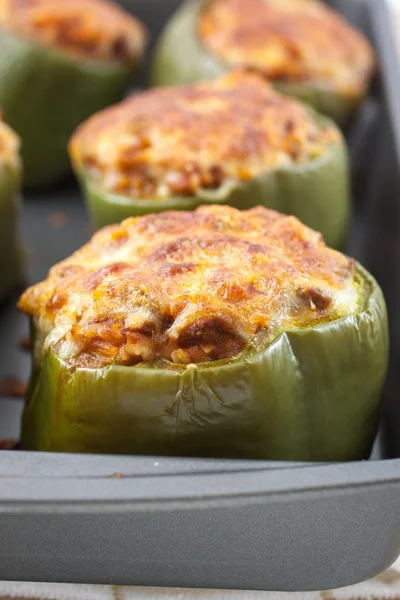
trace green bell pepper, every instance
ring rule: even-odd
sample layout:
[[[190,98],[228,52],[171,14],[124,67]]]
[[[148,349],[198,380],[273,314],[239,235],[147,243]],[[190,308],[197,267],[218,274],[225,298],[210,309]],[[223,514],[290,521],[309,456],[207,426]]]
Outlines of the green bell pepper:
[[[19,235],[18,224],[20,204],[20,192],[22,177],[21,161],[17,155],[14,160],[5,162],[0,159],[0,300],[4,299],[12,289],[23,282],[24,278],[24,267],[23,252],[19,240]]]
[[[375,280],[359,265],[356,272],[365,294],[358,313],[312,327],[280,333],[273,342],[260,351],[248,350],[235,359],[181,366],[164,362],[129,367],[114,365],[98,369],[70,368],[52,350],[34,364],[23,420],[22,447],[27,450],[227,457],[315,461],[342,461],[363,459],[368,456],[377,430],[382,388],[387,368],[388,342],[386,307],[381,290]]]
[[[29,186],[50,185],[70,169],[67,151],[68,140],[74,129],[91,114],[120,99],[130,82],[133,67],[125,65],[76,59],[56,49],[50,49],[7,30],[0,30],[0,105],[6,121],[22,138],[22,157],[24,165],[24,183]]]
[[[340,134],[338,142],[330,145],[323,154],[307,163],[278,168],[252,180],[241,182],[230,182],[215,190],[200,189],[194,197],[173,197],[166,199],[141,199],[122,195],[108,191],[92,178],[88,172],[75,165],[74,169],[81,184],[94,225],[98,228],[114,223],[118,223],[128,217],[169,210],[193,210],[203,204],[226,204],[242,210],[261,205],[297,217],[308,226],[322,233],[328,246],[341,248],[345,240],[349,223],[350,205],[348,158],[345,144]],[[311,111],[314,119],[324,125],[335,126],[327,119]]]
[[[187,0],[176,12],[169,21],[158,42],[153,57],[150,80],[153,86],[182,84],[207,79],[214,79],[230,69],[227,65],[222,63],[218,57],[212,55],[203,45],[197,34],[197,25],[200,13],[208,0]],[[316,110],[331,117],[339,124],[345,124],[356,109],[362,98],[345,96],[325,86],[316,84],[276,82],[271,81],[278,91],[297,98],[308,103]]]

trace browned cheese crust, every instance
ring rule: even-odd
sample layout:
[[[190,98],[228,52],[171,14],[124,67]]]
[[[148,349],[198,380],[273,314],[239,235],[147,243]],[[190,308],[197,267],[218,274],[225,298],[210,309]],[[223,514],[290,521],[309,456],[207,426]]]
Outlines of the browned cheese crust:
[[[361,97],[366,93],[375,63],[373,50],[367,40],[339,15],[318,0],[211,0],[202,12],[198,25],[198,34],[205,47],[223,62],[232,67],[245,67],[255,69],[274,81],[316,84],[338,92],[349,97]]]
[[[303,105],[297,101],[280,95],[259,75],[240,72],[233,72],[215,81],[186,86],[154,89],[134,95],[120,104],[102,111],[91,118],[78,128],[71,141],[70,152],[75,165],[86,170],[89,175],[110,191],[138,198],[160,199],[175,196],[194,196],[199,189],[214,189],[226,182],[244,181],[261,175],[275,168],[304,163],[320,156],[330,144],[338,142],[339,134],[335,128],[319,124],[309,114]]]
[[[292,330],[346,316],[359,308],[361,294],[356,279],[354,261],[326,247],[321,236],[291,217],[260,207],[245,212],[224,206],[199,207],[195,212],[167,212],[129,219],[99,231],[88,244],[67,259],[52,268],[46,280],[28,289],[21,297],[18,307],[33,318],[40,342],[39,354],[51,349],[72,366],[95,368],[111,364],[132,365],[157,361],[181,364],[200,363],[235,357],[246,350],[261,348],[284,330]]]
[[[136,19],[128,14],[114,3],[106,0],[0,0],[0,25],[16,33],[20,34],[46,46],[59,49],[73,56],[102,61],[114,61],[136,63],[143,54],[147,36],[144,26]]]

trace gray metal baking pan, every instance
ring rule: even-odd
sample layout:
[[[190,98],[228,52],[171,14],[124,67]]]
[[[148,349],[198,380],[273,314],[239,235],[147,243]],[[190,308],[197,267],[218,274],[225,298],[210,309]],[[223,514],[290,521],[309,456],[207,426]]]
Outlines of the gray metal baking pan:
[[[0,579],[14,580],[276,590],[310,590],[342,586],[370,578],[390,565],[400,553],[400,317],[400,203],[400,76],[387,6],[383,0],[339,0],[331,2],[371,38],[380,56],[379,75],[372,92],[348,134],[352,160],[354,199],[354,216],[348,251],[358,258],[375,274],[385,291],[390,315],[392,354],[380,435],[371,460],[357,463],[325,465],[181,459],[157,457],[128,457],[65,455],[4,451],[0,453]],[[27,195],[22,220],[22,231],[28,254],[31,282],[44,277],[51,264],[64,257],[87,239],[88,231],[83,203],[72,181],[45,194]],[[27,331],[25,320],[16,312],[13,299],[0,309],[0,377],[12,374],[25,381],[29,372],[29,357],[20,348],[20,340]],[[125,6],[134,9],[155,35],[178,2],[174,0],[125,0]],[[10,398],[0,399],[0,438],[17,438],[22,401]]]

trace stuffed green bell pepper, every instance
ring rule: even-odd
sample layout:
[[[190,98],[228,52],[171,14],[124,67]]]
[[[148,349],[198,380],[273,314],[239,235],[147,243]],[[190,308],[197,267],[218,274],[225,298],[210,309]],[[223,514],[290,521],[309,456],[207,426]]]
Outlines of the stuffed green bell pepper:
[[[18,306],[31,317],[33,336],[33,368],[23,420],[22,447],[29,450],[179,455],[322,461],[343,461],[368,457],[377,428],[388,355],[388,335],[385,303],[379,285],[357,262],[326,246],[321,236],[295,219],[260,206],[243,212],[230,207],[214,205],[187,212],[172,211],[129,219],[99,231],[86,246],[52,268],[46,280],[25,291]]]
[[[69,171],[67,148],[68,140],[75,128],[90,115],[110,104],[120,100],[144,51],[146,33],[142,25],[116,5],[105,0],[31,0],[27,2],[4,0],[0,6],[0,104],[6,121],[15,129],[22,139],[22,155],[24,166],[24,183],[30,186],[38,186],[52,183]]]
[[[20,140],[14,131],[3,122],[0,117],[0,300],[4,299],[18,284],[22,284],[24,277],[23,254],[19,239],[19,233],[18,222],[20,202],[20,192],[22,177],[22,167],[19,152]]]
[[[240,209],[263,205],[295,216],[324,235],[329,246],[340,247],[345,238],[349,216],[349,199],[347,153],[341,134],[334,124],[297,101],[280,95],[259,75],[235,70],[214,81],[201,82],[193,85],[154,89],[133,95],[123,102],[99,113],[80,126],[70,142],[70,150],[73,166],[86,196],[90,214],[97,227],[119,222],[128,217],[169,210],[192,210],[202,204],[228,204]]]
[[[165,28],[155,51],[151,77],[153,85],[166,85],[187,83],[216,77],[226,70],[239,67],[257,71],[265,76],[283,93],[295,96],[310,103],[315,109],[344,124],[367,93],[375,62],[373,51],[367,40],[340,16],[319,0],[187,0],[177,11]]]

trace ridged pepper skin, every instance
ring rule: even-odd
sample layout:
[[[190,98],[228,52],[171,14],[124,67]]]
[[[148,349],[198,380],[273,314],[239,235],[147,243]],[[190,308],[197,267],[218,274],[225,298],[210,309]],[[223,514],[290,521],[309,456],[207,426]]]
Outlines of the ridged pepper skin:
[[[120,100],[130,81],[132,73],[131,67],[72,58],[58,50],[50,49],[3,29],[0,33],[0,104],[5,120],[22,138],[22,157],[24,165],[24,183],[29,186],[38,186],[51,184],[68,172],[70,167],[67,151],[67,143],[72,132],[80,123],[92,114],[110,104]]]
[[[0,161],[0,300],[3,300],[18,284],[22,284],[24,279],[24,264],[22,248],[20,244],[18,224],[20,204],[20,192],[22,176],[22,170],[18,158],[15,162],[6,164]]]
[[[207,0],[187,0],[173,15],[162,33],[155,50],[153,57],[150,80],[153,86],[160,86],[190,83],[200,80],[213,79],[226,72],[229,68],[203,46],[197,35],[197,26],[199,15]],[[278,91],[297,98],[310,104],[315,110],[330,117],[343,126],[348,121],[360,102],[362,98],[347,97],[325,87],[309,84],[302,84],[278,83],[272,82]]]
[[[282,167],[269,172],[262,176],[245,182],[229,183],[216,190],[199,190],[198,194],[192,197],[173,197],[166,199],[138,199],[110,192],[92,179],[87,171],[74,168],[87,201],[88,210],[94,225],[98,228],[121,221],[130,216],[137,216],[169,210],[193,210],[202,204],[225,204],[243,210],[260,205],[297,217],[308,226],[322,233],[328,246],[339,248],[344,244],[349,224],[350,208],[348,158],[345,144],[340,135],[338,143],[330,145],[322,155],[305,164]],[[326,123],[327,119],[313,113],[317,121]]]
[[[28,391],[22,431],[22,447],[28,450],[193,456],[238,457],[262,459],[316,461],[348,461],[366,458],[370,452],[378,424],[382,388],[387,368],[388,342],[386,307],[381,290],[375,280],[358,265],[356,274],[366,285],[367,293],[365,303],[359,313],[304,330],[282,333],[262,351],[243,354],[234,360],[172,368],[112,366],[100,369],[70,368],[51,351],[35,366]]]

